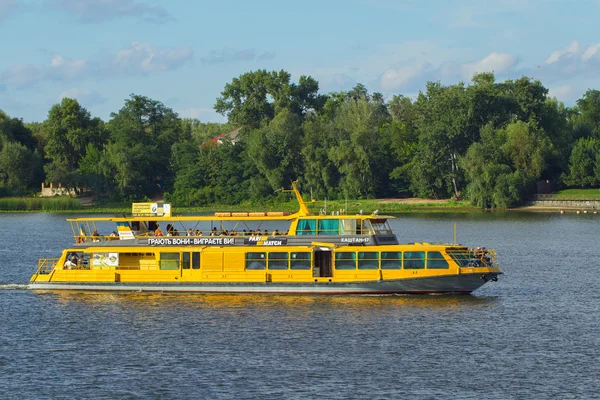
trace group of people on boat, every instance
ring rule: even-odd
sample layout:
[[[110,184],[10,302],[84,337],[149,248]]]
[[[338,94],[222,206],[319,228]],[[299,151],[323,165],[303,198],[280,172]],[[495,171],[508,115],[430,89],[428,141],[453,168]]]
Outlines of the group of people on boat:
[[[208,236],[270,236],[268,235],[276,236],[281,235],[278,229],[275,229],[271,234],[266,228],[263,232],[259,227],[256,231],[243,229],[243,231],[239,233],[232,229],[231,230],[223,229],[219,231],[216,227],[213,227]],[[166,229],[166,236],[180,236],[179,232],[171,224],[167,224]],[[185,234],[185,236],[194,237],[203,236],[203,232],[199,230],[188,229]],[[150,232],[154,236],[165,236],[159,225],[155,230]]]
[[[469,248],[470,263],[474,264],[473,266],[475,267],[488,266],[492,264],[491,256],[485,247],[479,247],[475,248]]]

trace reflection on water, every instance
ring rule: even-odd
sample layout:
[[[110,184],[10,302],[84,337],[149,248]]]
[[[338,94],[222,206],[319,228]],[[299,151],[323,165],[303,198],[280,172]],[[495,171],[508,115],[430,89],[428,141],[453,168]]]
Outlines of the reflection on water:
[[[62,303],[74,302],[91,305],[98,304],[119,304],[130,308],[151,309],[157,306],[164,307],[180,307],[201,309],[205,308],[216,309],[267,309],[272,308],[283,309],[296,313],[313,312],[315,308],[337,308],[346,312],[370,310],[379,312],[394,311],[401,309],[443,309],[480,307],[492,304],[498,300],[496,296],[480,297],[469,295],[338,295],[326,296],[304,295],[252,294],[210,294],[136,293],[87,292],[49,291],[35,291],[35,295],[55,297]]]
[[[524,398],[595,398],[600,389],[598,316],[600,305],[600,277],[595,269],[600,233],[600,216],[508,213],[400,215],[392,224],[401,241],[452,242],[454,221],[458,226],[458,242],[496,249],[504,272],[497,283],[489,283],[469,296],[315,296],[305,295],[101,293],[48,291],[35,292],[24,289],[40,257],[54,257],[73,240],[63,216],[47,214],[0,214],[0,236],[6,239],[0,249],[0,386],[3,399],[68,398],[141,399],[152,398],[442,398],[499,399]],[[28,235],[13,235],[16,228]]]

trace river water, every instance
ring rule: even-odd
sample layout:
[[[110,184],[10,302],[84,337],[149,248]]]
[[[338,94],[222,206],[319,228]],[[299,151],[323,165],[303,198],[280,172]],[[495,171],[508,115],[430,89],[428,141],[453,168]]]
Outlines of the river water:
[[[599,257],[600,215],[512,213],[402,215],[392,223],[401,241],[453,242],[453,222],[458,225],[458,243],[497,249],[504,275],[468,296],[330,296],[105,294],[34,292],[24,288],[40,257],[56,257],[73,239],[64,214],[0,214],[0,398],[5,399],[122,399],[275,398],[548,399],[579,399],[600,397],[600,296]]]

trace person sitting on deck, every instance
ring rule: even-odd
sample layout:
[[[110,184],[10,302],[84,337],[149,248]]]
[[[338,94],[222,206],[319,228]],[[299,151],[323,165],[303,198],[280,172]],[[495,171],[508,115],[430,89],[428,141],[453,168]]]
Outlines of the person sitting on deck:
[[[192,229],[188,229],[187,232],[186,236],[194,236],[194,233]]]
[[[99,236],[99,232],[98,234],[97,230],[94,230],[92,234],[93,238],[93,242],[98,242],[100,241]]]
[[[262,236],[261,231],[259,227],[256,232],[257,237],[258,236],[261,236],[261,234]]]
[[[264,230],[264,235],[268,236],[269,234],[267,229]]]
[[[154,236],[163,236],[162,229],[161,231],[160,227],[157,227],[157,228],[154,233]]]
[[[210,236],[218,236],[217,230],[216,227],[213,227],[212,231],[211,232]]]
[[[274,236],[278,236],[279,234],[278,228],[277,230],[276,228],[273,234]]]
[[[246,230],[247,229],[243,229],[242,234],[242,236],[247,236],[248,234]]]
[[[196,230],[195,235],[198,236],[203,236],[203,235],[202,231],[198,230]]]

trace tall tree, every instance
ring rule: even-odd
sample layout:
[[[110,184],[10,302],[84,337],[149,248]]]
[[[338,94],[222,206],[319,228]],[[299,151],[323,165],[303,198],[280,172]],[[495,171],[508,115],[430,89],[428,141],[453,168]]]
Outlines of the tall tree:
[[[85,155],[88,144],[98,147],[103,146],[107,138],[107,132],[102,121],[97,118],[92,118],[88,110],[81,106],[76,99],[63,98],[61,102],[51,107],[47,119],[44,123],[46,134],[45,156],[50,162],[44,166],[48,179],[52,182],[60,183],[68,187],[75,187],[82,183],[77,171],[80,161]]]
[[[297,85],[290,82],[291,75],[283,70],[267,72],[265,69],[246,73],[226,84],[225,88],[217,100],[214,108],[219,113],[227,116],[229,121],[235,125],[251,128],[258,128],[264,120],[269,121],[274,118],[277,113],[283,109],[288,109],[292,112],[301,115],[312,110],[317,111],[321,109],[327,97],[318,94],[318,83],[311,77],[301,76]]]

